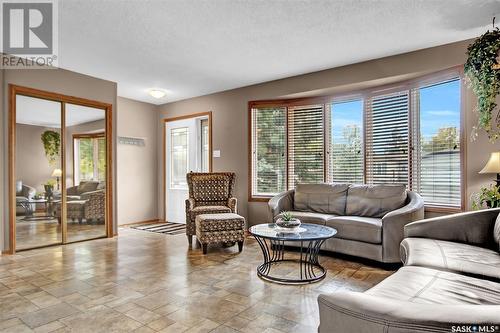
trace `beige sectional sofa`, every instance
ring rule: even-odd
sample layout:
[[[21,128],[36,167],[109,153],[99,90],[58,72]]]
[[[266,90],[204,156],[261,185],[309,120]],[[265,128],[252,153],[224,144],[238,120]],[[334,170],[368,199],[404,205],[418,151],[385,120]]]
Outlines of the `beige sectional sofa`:
[[[404,225],[424,218],[424,202],[420,195],[406,190],[405,185],[371,185],[325,184],[298,184],[296,189],[282,193],[272,198],[269,202],[269,221],[277,220],[283,211],[290,211],[304,223],[312,223],[330,226],[337,229],[337,235],[333,238],[326,241],[322,249],[370,259],[386,263],[400,262],[399,251],[399,245],[403,238]]]
[[[493,328],[500,326],[500,225],[500,208],[451,215],[414,222],[405,226],[405,238],[401,245],[401,258],[405,266],[374,287],[363,293],[344,291],[318,297],[320,313],[320,333],[356,332],[360,333],[445,332],[457,332],[474,331],[472,326],[476,326],[476,332],[499,332]]]

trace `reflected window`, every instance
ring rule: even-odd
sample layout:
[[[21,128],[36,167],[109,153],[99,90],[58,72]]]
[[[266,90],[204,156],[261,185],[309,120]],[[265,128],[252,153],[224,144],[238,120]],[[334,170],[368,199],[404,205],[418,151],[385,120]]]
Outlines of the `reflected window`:
[[[101,181],[105,181],[106,159],[106,141],[103,133],[93,135],[86,135],[81,137],[77,135],[74,136],[74,147],[75,185],[83,181],[96,180]]]

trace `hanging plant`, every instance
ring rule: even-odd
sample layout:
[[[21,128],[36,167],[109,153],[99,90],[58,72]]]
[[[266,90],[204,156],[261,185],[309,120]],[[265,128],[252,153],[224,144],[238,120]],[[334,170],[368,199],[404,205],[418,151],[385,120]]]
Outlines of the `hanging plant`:
[[[47,157],[50,166],[54,165],[59,155],[60,145],[60,135],[57,131],[48,130],[42,133],[41,138],[44,148],[46,157]]]
[[[477,135],[477,130],[481,129],[485,131],[492,142],[500,138],[500,117],[497,108],[496,98],[500,91],[500,69],[498,59],[500,48],[500,31],[498,27],[489,32],[489,30],[468,47],[467,52],[468,57],[464,67],[464,72],[470,86],[477,97],[478,101],[477,108],[478,116],[478,123],[473,129],[473,140]]]

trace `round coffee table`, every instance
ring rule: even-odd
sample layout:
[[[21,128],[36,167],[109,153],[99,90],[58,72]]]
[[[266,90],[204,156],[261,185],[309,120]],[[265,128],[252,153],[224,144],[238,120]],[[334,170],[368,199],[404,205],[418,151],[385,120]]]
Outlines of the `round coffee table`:
[[[326,226],[305,223],[300,226],[298,230],[291,231],[278,227],[275,223],[269,224],[261,224],[250,227],[249,232],[258,242],[263,252],[264,262],[258,266],[257,271],[258,276],[265,280],[285,284],[304,284],[316,282],[322,280],[326,274],[326,269],[319,264],[318,257],[320,249],[325,240],[331,238],[337,233],[336,229]],[[283,263],[293,263],[297,266],[297,278],[273,274],[274,269]],[[293,241],[300,249],[300,253],[298,258],[285,258],[285,245]]]

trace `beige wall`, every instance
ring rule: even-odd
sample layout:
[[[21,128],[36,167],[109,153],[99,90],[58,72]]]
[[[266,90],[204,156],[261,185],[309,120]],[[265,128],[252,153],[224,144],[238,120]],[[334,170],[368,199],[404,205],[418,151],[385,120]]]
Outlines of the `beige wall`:
[[[125,224],[154,219],[158,218],[157,181],[158,168],[157,128],[158,116],[154,105],[119,97],[118,102],[119,113],[118,118],[118,136],[145,138],[145,147],[118,144],[117,148],[118,180],[118,224]]]
[[[4,250],[8,248],[8,226],[9,222],[8,217],[8,198],[7,191],[8,179],[7,156],[8,104],[7,96],[9,84],[13,84],[84,98],[112,104],[114,113],[113,122],[116,129],[116,111],[117,87],[116,83],[61,69],[41,69],[35,70],[24,69],[20,70],[4,70],[1,81],[3,86],[2,92],[3,96],[1,105],[3,109],[0,127],[2,130],[2,141],[3,158],[0,164],[0,169],[2,172],[2,181],[0,184],[3,190],[3,195],[0,208],[2,212],[3,237],[4,241],[3,248]],[[113,207],[115,220],[116,222],[116,195]],[[116,179],[114,179],[114,193],[116,193]],[[113,156],[116,161],[116,143]],[[116,162],[114,165],[116,176]],[[115,143],[116,133],[114,133],[114,139]]]
[[[50,179],[54,179],[50,176],[55,168],[60,168],[61,163],[60,160],[56,161],[56,165],[50,166],[46,157],[41,137],[42,133],[47,130],[53,130],[59,132],[60,129],[49,128],[41,126],[36,126],[21,124],[16,124],[16,169],[15,180],[22,180],[24,184],[34,187],[39,192],[44,192],[43,185]]]
[[[471,41],[465,41],[408,53],[322,71],[204,96],[158,106],[160,118],[171,117],[206,111],[213,111],[213,149],[221,149],[221,157],[213,160],[214,171],[235,171],[237,176],[236,187],[236,195],[240,201],[239,208],[240,213],[248,218],[251,225],[265,221],[267,203],[247,202],[248,182],[248,135],[247,131],[248,113],[247,101],[280,98],[310,96],[345,92],[357,90],[416,77],[456,66],[464,65],[466,48]],[[494,145],[487,142],[482,134],[476,142],[469,141],[472,126],[475,124],[475,116],[472,112],[475,99],[470,91],[466,90],[464,95],[466,136],[467,140],[466,176],[467,198],[490,180],[491,176],[477,174],[489,156],[489,152],[500,148],[500,142]],[[163,217],[163,190],[160,185],[158,189],[159,213]],[[160,157],[158,171],[158,184],[162,184],[162,174],[163,162]],[[162,146],[158,150],[158,156],[161,156]],[[157,140],[161,143],[161,130]]]

